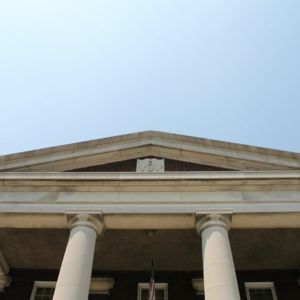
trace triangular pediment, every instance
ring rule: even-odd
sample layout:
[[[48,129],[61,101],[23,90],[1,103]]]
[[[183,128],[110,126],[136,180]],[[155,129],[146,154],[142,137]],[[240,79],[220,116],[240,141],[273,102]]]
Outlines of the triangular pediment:
[[[195,171],[232,171],[231,169],[223,168],[217,166],[213,166],[182,161],[160,157],[146,156],[148,157],[143,157],[139,158],[139,160],[155,159],[160,160],[164,160],[164,172],[172,172]],[[69,170],[67,171],[71,172],[137,172],[137,163],[138,159],[130,159],[128,160],[99,165],[92,166],[81,168]]]
[[[142,132],[72,144],[13,154],[0,157],[0,172],[24,172],[28,171],[41,172],[63,172],[67,171],[80,172],[126,172],[134,171],[135,162],[139,158],[155,157],[165,159],[166,165],[166,171],[216,171],[275,170],[281,170],[300,169],[300,154],[296,153],[237,144],[154,131]]]

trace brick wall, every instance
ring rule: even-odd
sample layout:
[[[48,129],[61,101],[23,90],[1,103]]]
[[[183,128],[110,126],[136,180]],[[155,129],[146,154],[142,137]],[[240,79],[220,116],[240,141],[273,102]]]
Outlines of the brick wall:
[[[274,282],[278,300],[300,300],[300,288],[297,283],[298,270],[287,271],[243,271],[237,273],[241,297],[241,300],[246,300],[245,286],[245,282],[252,282],[269,281]],[[149,272],[94,272],[92,277],[104,277],[106,276],[115,278],[115,285],[109,296],[103,295],[95,295],[90,300],[133,300],[137,299],[137,287],[139,282],[148,282],[150,277]],[[29,300],[35,280],[42,281],[56,281],[58,271],[45,271],[23,270],[12,270],[10,274],[12,278],[11,286],[7,288],[5,292],[0,294],[0,300]],[[155,277],[156,282],[164,282],[168,283],[169,300],[204,300],[203,296],[196,297],[192,285],[192,278],[202,277],[201,273],[191,272],[156,272]]]

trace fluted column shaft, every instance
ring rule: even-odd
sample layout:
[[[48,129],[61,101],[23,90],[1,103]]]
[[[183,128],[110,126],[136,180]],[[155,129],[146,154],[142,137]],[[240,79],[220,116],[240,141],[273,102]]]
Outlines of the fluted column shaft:
[[[71,230],[70,235],[60,270],[53,298],[53,300],[86,300],[88,299],[91,276],[96,239],[98,234],[102,232],[103,228],[99,218],[91,215],[83,214],[79,214],[70,219]]]

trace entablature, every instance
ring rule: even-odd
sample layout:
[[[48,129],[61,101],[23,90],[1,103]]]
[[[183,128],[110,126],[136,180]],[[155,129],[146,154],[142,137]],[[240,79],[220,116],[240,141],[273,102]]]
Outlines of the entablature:
[[[227,210],[204,210],[194,213],[143,213],[102,213],[102,221],[106,230],[126,229],[127,230],[146,230],[150,229],[157,230],[172,230],[195,229],[196,215],[198,212],[202,215],[208,215],[212,213],[219,213],[231,216],[231,223],[230,227],[233,229],[257,229],[300,228],[300,212],[280,213],[233,213]],[[0,213],[0,228],[4,228],[61,229],[68,229],[69,225],[67,217],[68,213],[8,213],[4,214]],[[100,213],[95,210],[91,213]]]

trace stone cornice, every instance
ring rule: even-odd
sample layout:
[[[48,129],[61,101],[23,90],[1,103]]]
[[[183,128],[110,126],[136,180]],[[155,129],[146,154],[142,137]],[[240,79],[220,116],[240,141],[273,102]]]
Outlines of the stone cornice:
[[[98,181],[129,181],[136,180],[134,181],[173,180],[228,180],[269,179],[300,179],[300,170],[290,170],[288,171],[214,171],[192,172],[179,172],[149,173],[119,172],[0,172],[0,180],[56,180],[70,180],[79,181],[83,180]]]
[[[149,155],[159,156],[165,154],[165,158],[170,158],[198,163],[205,162],[209,164],[220,166],[232,166],[233,169],[241,170],[252,169],[256,170],[267,169],[277,169],[300,168],[300,154],[291,152],[224,142],[159,132],[149,131],[138,133],[115,137],[49,148],[3,156],[0,156],[0,170],[13,170],[38,171],[36,170],[58,171],[74,169],[74,163],[76,168],[83,166],[90,166],[96,163],[101,164]],[[194,161],[195,155],[198,156]]]

